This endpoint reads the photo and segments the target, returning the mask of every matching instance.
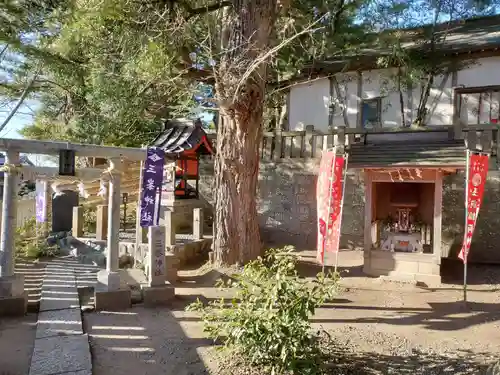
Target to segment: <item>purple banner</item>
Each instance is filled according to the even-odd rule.
[[[165,154],[163,150],[155,147],[147,148],[147,157],[144,163],[143,169],[142,190],[142,194],[140,210],[140,223],[141,227],[149,227],[157,224],[158,218],[157,216],[155,221],[155,215],[157,212],[156,205],[160,203],[157,199],[157,193],[161,190],[163,179],[163,172],[165,160]]]
[[[42,223],[46,222],[47,218],[46,206],[45,197],[45,186],[46,182],[38,181],[36,181],[36,220],[38,223]]]

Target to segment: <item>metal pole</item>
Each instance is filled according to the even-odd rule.
[[[347,168],[348,159],[348,155],[346,152],[344,155],[344,163],[343,180],[342,193],[340,209],[339,216],[340,223],[341,223],[343,210],[344,199],[346,182]],[[338,262],[338,257],[339,249],[337,249],[335,261],[335,265],[334,270],[335,274],[337,272]],[[338,239],[340,244],[340,242],[341,224],[339,227],[339,234]]]
[[[333,175],[335,167],[336,156],[337,146],[333,146],[334,157],[332,161],[331,172],[332,172],[331,176],[329,180],[329,188],[328,205],[327,218],[325,231],[325,235],[323,239],[323,249],[322,270],[323,274],[324,274],[325,268],[326,252],[325,247],[327,241],[326,241],[328,234],[328,230],[330,218],[331,201],[333,182]]]
[[[468,255],[466,251],[466,247],[467,231],[467,225],[468,203],[468,192],[469,170],[469,160],[470,152],[467,148],[466,153],[466,165],[465,188],[465,215],[464,238],[464,256],[463,263],[464,261],[463,284],[463,294],[464,302],[467,303],[467,259]]]

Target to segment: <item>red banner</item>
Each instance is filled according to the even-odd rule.
[[[323,152],[317,184],[317,197],[318,231],[317,258],[320,263],[324,263],[324,256],[325,252],[337,252],[339,249],[341,218],[340,214],[342,202],[342,197],[343,191],[342,180],[344,169],[344,157],[335,156],[335,152]]]
[[[472,237],[475,227],[479,211],[482,201],[488,170],[488,155],[476,155],[472,154],[470,156],[468,168],[469,168],[468,179],[466,188],[467,190],[466,224],[462,248],[459,254],[459,258],[463,260],[464,263],[467,263],[467,259],[471,243]]]

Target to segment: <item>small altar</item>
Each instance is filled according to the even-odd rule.
[[[441,280],[440,273],[441,247],[440,249],[442,198],[442,180],[443,172],[438,169],[417,170],[406,169],[404,174],[398,171],[398,179],[394,180],[392,176],[395,171],[387,170],[373,170],[365,169],[366,199],[364,270],[366,274],[373,276],[383,276],[398,281],[406,281],[417,282],[430,286],[440,285]]]

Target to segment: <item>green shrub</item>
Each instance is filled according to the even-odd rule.
[[[24,222],[24,224],[16,228],[14,240],[15,242],[15,251],[16,257],[39,258],[49,256],[54,256],[57,252],[57,248],[49,246],[45,241],[40,238],[40,236],[43,230],[43,224],[37,223],[35,217],[34,217]]]
[[[227,349],[235,350],[251,364],[265,366],[271,373],[316,374],[320,372],[321,354],[317,334],[312,331],[309,318],[317,308],[338,291],[338,274],[325,275],[321,273],[313,280],[306,281],[300,278],[296,271],[297,257],[290,246],[283,249],[273,249],[268,251],[265,256],[245,266],[241,274],[235,275],[233,280],[220,285],[234,290],[234,298],[228,303],[223,299],[203,305],[199,300],[188,307],[189,310],[201,312],[205,330],[211,338],[222,341]]]

